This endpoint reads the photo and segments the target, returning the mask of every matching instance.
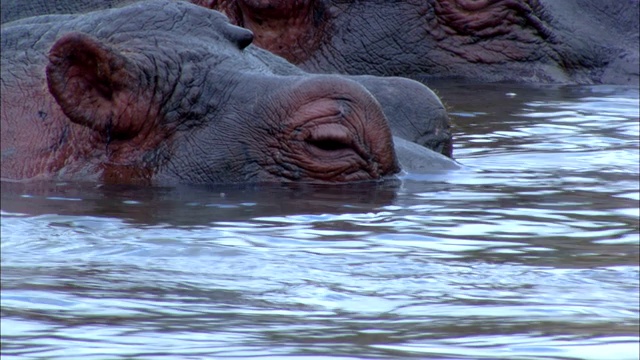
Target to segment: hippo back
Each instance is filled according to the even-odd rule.
[[[0,23],[2,24],[24,18],[43,15],[56,14],[63,14],[84,13],[97,10],[124,6],[137,0],[33,0],[29,1],[19,0],[3,0],[0,4]]]

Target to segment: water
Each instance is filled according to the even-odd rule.
[[[433,84],[449,108],[455,123],[456,157],[467,169],[436,176],[409,174],[396,183],[327,187],[308,186],[139,188],[82,184],[2,184],[2,346],[2,359],[201,359],[205,358],[350,359],[408,358],[453,359],[637,359],[639,355],[639,90],[627,87]]]

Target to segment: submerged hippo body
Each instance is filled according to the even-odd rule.
[[[288,70],[286,61],[270,65],[271,54],[259,49],[246,49],[253,37],[250,32],[232,25],[219,13],[186,3],[157,0],[81,15],[54,15],[24,19],[2,27],[2,178],[15,180],[34,179],[94,180],[115,183],[215,183],[284,181],[343,182],[379,179],[399,171],[390,129],[379,103],[361,84],[341,76],[313,75]],[[390,98],[381,91],[381,99]]]

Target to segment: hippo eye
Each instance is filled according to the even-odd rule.
[[[309,133],[305,140],[306,143],[318,149],[331,152],[352,149],[353,147],[353,139],[351,135],[344,126],[337,124],[323,124],[312,128],[311,128]]]
[[[329,151],[336,151],[346,149],[350,149],[351,147],[350,145],[342,141],[335,139],[309,139],[305,142],[316,147],[322,150]]]

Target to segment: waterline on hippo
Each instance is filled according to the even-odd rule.
[[[399,172],[392,136],[383,108],[365,87],[352,79],[336,75],[311,75],[279,66],[268,66],[270,53],[247,50],[251,36],[249,31],[233,26],[219,13],[183,2],[151,1],[122,8],[72,16],[52,16],[30,19],[2,27],[2,178],[16,180],[39,179],[97,181],[107,183],[173,184],[178,183],[200,184],[298,181],[326,183],[382,180]],[[442,161],[456,164],[444,156]],[[438,115],[445,125],[448,119]]]

